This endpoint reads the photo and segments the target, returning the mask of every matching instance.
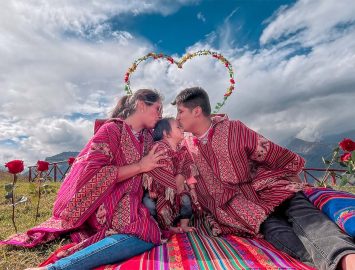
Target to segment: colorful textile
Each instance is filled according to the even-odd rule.
[[[184,146],[174,151],[168,143],[163,140],[154,143],[152,147],[157,144],[156,153],[165,149],[167,158],[159,161],[159,163],[164,165],[144,174],[143,177],[143,186],[150,191],[155,193],[157,197],[156,202],[157,217],[160,228],[164,230],[169,230],[170,227],[173,226],[173,222],[179,214],[179,209],[181,201],[177,195],[176,182],[176,176],[179,174],[184,176],[185,180],[193,178],[198,174],[197,169],[186,147]],[[185,187],[187,192],[188,187]]]
[[[204,137],[200,142],[196,137],[191,136],[186,139],[186,143],[198,169],[201,177],[197,177],[197,193],[199,201],[204,210],[209,211],[220,225],[222,234],[237,234],[241,236],[259,236],[259,229],[260,225],[274,209],[278,205],[298,191],[303,190],[304,184],[290,180],[297,176],[303,168],[304,160],[296,154],[271,142],[247,127],[239,121],[231,121],[225,116],[216,116],[211,118],[212,126],[207,136],[207,141]]]
[[[299,270],[304,269],[314,269],[277,250],[264,240],[260,239],[248,239],[230,235],[223,237],[213,237],[201,234],[192,233],[174,235],[167,243],[156,247],[149,251],[134,257],[120,264],[103,266],[95,269],[98,270],[129,270],[133,269],[150,270],[181,270],[185,269],[198,270],[203,270],[207,269],[216,270],[247,269],[256,269],[260,270],[265,269],[295,269]]]
[[[350,236],[355,237],[355,195],[347,192],[334,190],[329,188],[312,188],[304,191],[305,194],[312,203],[324,213],[333,221],[345,232],[349,234]]]
[[[142,140],[137,139],[129,126],[119,118],[102,125],[78,156],[69,173],[65,179],[58,193],[54,206],[52,218],[23,234],[16,235],[0,243],[28,247],[32,247],[51,240],[64,233],[70,233],[71,239],[77,244],[66,251],[65,256],[100,240],[108,235],[117,233],[132,234],[146,241],[158,244],[161,240],[161,232],[156,222],[150,215],[148,209],[144,207],[141,201],[143,196],[142,176],[138,175],[124,181],[118,181],[119,167],[137,162],[149,148],[152,142],[151,131],[145,130],[142,135]]]

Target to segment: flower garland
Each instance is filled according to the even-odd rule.
[[[157,54],[152,52],[134,61],[131,67],[127,71],[124,78],[125,84],[124,90],[128,95],[132,95],[132,91],[130,87],[130,78],[131,74],[135,71],[140,63],[149,59],[157,60],[158,59],[166,60],[171,64],[175,64],[178,68],[182,68],[184,63],[193,58],[199,56],[205,56],[209,55],[218,60],[228,69],[229,77],[229,85],[226,92],[224,94],[223,100],[216,103],[213,113],[217,113],[224,105],[226,101],[233,92],[235,88],[234,74],[232,65],[223,55],[217,52],[206,50],[202,50],[192,53],[188,53],[182,57],[178,62],[170,56],[162,53]]]

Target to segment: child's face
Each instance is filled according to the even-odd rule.
[[[184,139],[184,132],[181,126],[179,126],[178,121],[174,120],[171,120],[170,122],[171,128],[170,137],[176,141],[177,142],[179,142]]]

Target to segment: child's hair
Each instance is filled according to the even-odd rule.
[[[172,130],[171,125],[171,121],[175,120],[175,118],[171,117],[166,117],[161,119],[156,123],[156,124],[154,128],[153,135],[153,140],[155,141],[159,141],[163,139],[165,130],[166,134],[170,134],[171,130]]]
[[[190,109],[191,110],[198,106],[201,107],[204,116],[209,116],[211,113],[211,108],[210,104],[209,97],[206,91],[200,87],[191,87],[193,88],[189,88],[185,89],[178,94],[175,99],[171,104],[174,105],[178,105],[182,104],[185,107]]]

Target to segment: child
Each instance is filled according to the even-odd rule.
[[[196,208],[200,210],[195,188],[196,180],[194,177],[198,174],[197,170],[189,153],[186,147],[181,147],[180,143],[184,138],[184,133],[182,129],[174,118],[164,118],[157,122],[153,133],[154,145],[158,145],[155,151],[166,150],[168,158],[158,162],[165,166],[157,168],[143,175],[143,183],[147,191],[142,201],[150,211],[153,216],[157,219],[160,226],[163,230],[168,230],[177,233],[194,231],[194,228],[188,226],[189,220],[192,215],[192,210],[190,196]],[[189,189],[189,193],[186,189],[185,181]],[[180,227],[175,226],[180,220]]]

